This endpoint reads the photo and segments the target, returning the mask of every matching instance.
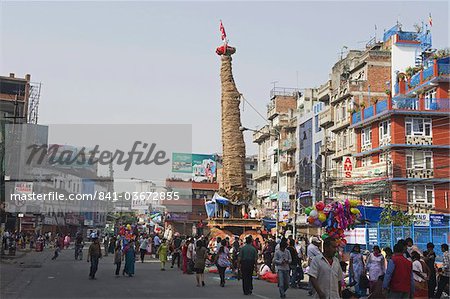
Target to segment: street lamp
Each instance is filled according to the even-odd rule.
[[[277,192],[276,213],[276,238],[278,235],[278,231],[279,211],[279,207],[278,198],[280,191],[280,155],[281,149],[280,151],[281,138],[281,134],[279,130],[273,129],[276,133],[276,135],[269,132],[269,136],[273,136],[278,138],[277,155],[278,160],[277,161]],[[247,131],[251,131],[256,133],[260,132],[261,128],[260,130],[256,130],[241,126],[240,125],[239,130],[242,132]]]

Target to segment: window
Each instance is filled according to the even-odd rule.
[[[406,118],[405,124],[406,130],[406,135],[409,136],[431,136],[432,132],[431,125],[431,119],[423,118]]]
[[[407,151],[406,154],[406,165],[407,169],[432,169],[433,167],[433,160],[432,162],[433,153],[430,151]]]
[[[384,121],[379,123],[379,137],[380,141],[386,139],[390,137],[390,121],[388,120],[389,121]]]
[[[407,191],[407,197],[408,203],[431,204],[434,202],[434,189],[432,185],[409,185]]]
[[[321,128],[319,124],[319,115],[315,115],[315,131],[316,133],[321,131]]]
[[[344,130],[342,140],[343,144],[343,148],[346,148],[347,146],[347,132],[345,131]]]
[[[362,158],[362,167],[369,166],[372,164],[372,160],[370,156]]]
[[[363,146],[366,146],[371,145],[371,131],[370,127],[368,127],[363,129],[362,130],[362,135],[361,133],[362,142],[361,142]]]
[[[350,147],[353,146],[354,142],[354,131],[353,129],[349,129],[350,133],[349,134],[349,142],[348,142]]]
[[[385,153],[381,153],[379,157],[379,162],[382,163],[386,162],[387,161],[391,161],[391,153],[389,152],[383,152]]]
[[[436,92],[436,88],[433,88],[426,92],[425,92],[424,96],[425,102],[425,109],[428,110],[435,110],[434,104],[435,106]]]

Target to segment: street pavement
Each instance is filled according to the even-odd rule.
[[[252,296],[243,296],[241,281],[233,280],[227,280],[225,287],[220,288],[218,274],[209,273],[205,274],[206,287],[196,287],[195,275],[183,275],[177,268],[166,267],[167,271],[160,271],[160,262],[147,256],[145,263],[136,262],[136,272],[134,277],[114,276],[115,267],[112,254],[102,258],[99,264],[99,269],[96,275],[97,280],[89,280],[88,276],[90,263],[86,263],[86,249],[83,261],[74,261],[74,249],[63,250],[56,260],[50,260],[54,252],[47,248],[44,252],[30,252],[25,257],[15,260],[2,261],[0,265],[0,282],[1,290],[0,295],[1,299],[18,298],[181,298],[185,299],[192,298],[279,298],[277,285],[263,281],[254,280],[254,291]],[[286,298],[307,298],[307,291],[298,289],[288,289]]]

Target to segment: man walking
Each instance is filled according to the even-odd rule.
[[[273,261],[277,269],[278,277],[278,285],[280,294],[280,298],[284,298],[286,297],[285,293],[289,287],[289,279],[290,265],[292,261],[292,258],[289,250],[287,250],[287,238],[282,238],[279,249],[275,251],[274,257]]]
[[[173,268],[175,263],[175,260],[177,260],[177,265],[179,269],[180,267],[181,249],[182,240],[177,232],[173,241],[172,248],[173,246],[172,263],[171,268]]]
[[[252,241],[253,241],[251,236],[247,236],[245,240],[246,243],[240,250],[238,261],[242,276],[243,285],[243,289],[244,295],[248,295],[252,294],[253,289],[252,280],[252,275],[256,265],[257,261],[257,253],[256,249],[252,245]]]
[[[410,261],[403,255],[404,251],[404,247],[401,243],[397,243],[394,247],[394,253],[392,257],[389,261],[383,282],[383,293],[387,294],[387,298],[409,298],[413,296],[414,292],[414,280],[412,266],[412,262]]]
[[[312,261],[308,273],[310,277],[311,283],[317,293],[318,298],[323,299],[327,299],[342,298],[341,286],[341,282],[343,278],[343,273],[339,261],[336,256],[337,246],[335,239],[329,237],[324,240],[323,245],[323,254],[315,256]]]
[[[90,246],[88,252],[87,262],[91,262],[90,270],[89,279],[93,280],[97,278],[95,278],[96,271],[97,273],[99,259],[102,257],[101,249],[98,237],[93,237],[93,242]]]

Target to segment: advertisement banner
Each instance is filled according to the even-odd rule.
[[[429,217],[430,222],[431,226],[447,226],[448,224],[448,218],[443,214],[430,214]]]
[[[216,168],[217,168],[215,155],[198,154],[180,153],[172,153],[172,172],[177,173],[183,173],[192,174],[193,181],[198,182],[216,182]]]
[[[346,230],[345,233],[345,240],[346,238],[348,244],[366,244],[366,229],[364,228],[356,228],[353,230]]]
[[[172,156],[172,172],[183,173],[192,173],[192,154],[180,153],[173,153]]]

